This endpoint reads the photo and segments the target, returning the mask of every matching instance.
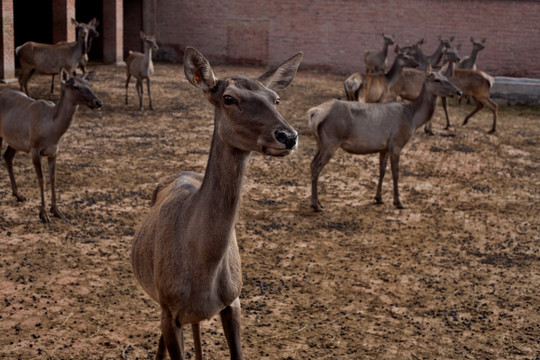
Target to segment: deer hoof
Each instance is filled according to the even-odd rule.
[[[492,128],[488,133],[488,134],[492,134],[496,133],[496,129]]]
[[[26,200],[26,198],[17,193],[18,194],[14,194],[12,195],[16,198],[17,202],[25,202]]]
[[[401,210],[406,208],[400,203],[398,203],[396,204],[395,205],[396,208]]]
[[[319,201],[314,201],[316,202],[312,202],[311,206],[314,210],[316,212],[321,212],[323,208],[323,207],[320,203]]]
[[[50,221],[50,219],[48,215],[45,210],[46,209],[41,209],[40,212],[39,216],[42,222],[45,223],[49,223]]]
[[[63,219],[65,218],[63,214],[58,210],[59,209],[55,207],[51,207],[50,211],[53,215],[54,216],[58,218]]]

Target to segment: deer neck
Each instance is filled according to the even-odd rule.
[[[406,105],[410,107],[412,115],[411,120],[411,125],[415,130],[428,122],[432,117],[436,107],[437,96],[427,90],[425,82],[419,96],[412,102]]]
[[[394,84],[399,78],[402,72],[403,66],[398,57],[397,56],[392,66],[389,70],[385,75],[386,78],[388,83],[388,87],[392,87]]]
[[[204,178],[195,200],[193,217],[197,230],[204,233],[203,240],[200,244],[202,252],[201,253],[217,261],[223,257],[228,249],[234,232],[234,225],[240,199],[243,180],[249,158],[250,152],[239,150],[224,142],[218,132],[219,121],[216,115],[212,142]]]
[[[80,57],[84,55],[87,51],[88,46],[87,45],[87,38],[79,35],[73,46],[71,48],[72,58],[76,60],[80,59]]]
[[[480,50],[476,47],[473,47],[471,54],[469,58],[472,63],[475,64],[477,60],[478,55]]]
[[[385,60],[386,58],[388,53],[388,49],[390,45],[390,42],[385,41],[383,45],[382,53],[384,57]]]
[[[65,96],[65,91],[63,88],[60,99],[56,106],[53,118],[54,130],[58,137],[59,138],[67,131],[71,124],[74,115],[79,105],[76,105]]]
[[[450,62],[447,62],[447,68],[444,70],[443,75],[449,79],[454,76],[455,64],[456,63],[452,61],[448,61]]]
[[[443,53],[443,46],[444,45],[440,44],[439,45],[435,51],[431,56],[428,56],[428,60],[432,66],[433,66],[437,65],[440,61],[442,57]]]
[[[148,67],[148,64],[150,64],[152,57],[152,50],[150,46],[146,45],[145,44],[144,59],[144,65],[145,63]]]

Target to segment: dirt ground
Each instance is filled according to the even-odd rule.
[[[374,205],[378,166],[378,155],[354,156],[339,150],[320,176],[320,199],[326,210],[315,214],[310,207],[310,163],[315,153],[315,141],[307,125],[306,110],[329,99],[343,96],[343,76],[300,72],[291,87],[281,92],[280,111],[300,133],[299,149],[285,159],[251,155],[236,228],[243,263],[242,322],[243,349],[246,359],[540,359],[540,107],[500,107],[497,135],[488,135],[492,114],[484,109],[463,128],[460,123],[472,106],[451,104],[452,130],[444,131],[442,109],[438,105],[434,118],[435,137],[419,131],[402,154],[400,188],[404,211],[393,208],[390,174],[385,179],[382,205]],[[158,306],[144,293],[131,274],[130,251],[134,231],[149,207],[150,195],[160,177],[183,170],[205,171],[213,124],[213,110],[202,94],[185,80],[181,64],[157,64],[151,87],[156,111],[138,111],[133,79],[130,89],[130,105],[124,105],[125,71],[123,67],[92,65],[99,71],[92,85],[105,104],[102,112],[80,107],[72,125],[64,137],[58,156],[57,185],[60,209],[67,216],[45,225],[38,220],[39,190],[29,155],[18,153],[15,159],[15,172],[20,191],[29,201],[18,204],[12,196],[6,168],[0,167],[0,359],[153,359],[160,332]],[[226,359],[229,354],[218,317],[203,323],[203,349],[207,359]],[[58,78],[55,94],[49,96],[50,76],[33,76],[29,86],[32,96],[59,99]],[[258,76],[266,69],[215,66],[216,76],[239,74]],[[186,332],[187,358],[194,358],[190,328]]]

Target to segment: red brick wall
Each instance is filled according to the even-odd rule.
[[[363,56],[366,50],[382,48],[381,32],[394,34],[398,44],[402,46],[411,44],[423,37],[427,42],[423,47],[424,53],[431,54],[438,44],[437,36],[447,37],[456,36],[455,44],[462,43],[461,56],[469,55],[471,48],[470,37],[477,39],[487,38],[486,47],[479,55],[478,67],[494,75],[523,76],[540,78],[540,46],[539,27],[540,2],[520,0],[385,0],[374,1],[354,0],[284,0],[264,1],[242,0],[219,1],[213,0],[160,0],[158,4],[156,20],[160,47],[169,59],[181,62],[185,46],[191,45],[198,49],[214,63],[223,61],[262,64],[276,64],[300,50],[305,52],[302,67],[344,73],[364,70]]]

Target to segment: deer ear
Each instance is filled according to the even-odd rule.
[[[450,37],[449,41],[450,39],[450,42],[454,41],[455,37],[456,36],[451,36],[453,37]]]
[[[432,68],[431,63],[428,62],[426,66],[425,73],[426,77],[430,75],[432,72]]]
[[[204,56],[195,49],[191,47],[187,47],[185,50],[184,59],[184,72],[187,79],[190,83],[204,91],[210,91],[216,84],[217,80],[209,63],[204,57]]]
[[[61,83],[65,84],[70,78],[70,76],[68,72],[63,67],[60,73]]]
[[[88,81],[92,80],[94,77],[96,73],[96,71],[94,70],[89,72],[88,72],[82,76],[82,78]]]
[[[77,26],[79,26],[79,23],[73,18],[71,18],[72,25],[73,24]]]
[[[289,59],[284,62],[276,68],[269,71],[259,77],[258,80],[264,84],[267,87],[273,90],[277,90],[285,88],[290,85],[294,78],[303,57],[303,52],[300,52],[295,55]]]

